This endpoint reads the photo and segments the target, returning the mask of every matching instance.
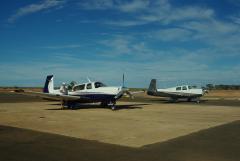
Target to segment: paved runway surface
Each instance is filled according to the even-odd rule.
[[[68,161],[125,161],[237,161],[240,157],[239,148],[240,150],[240,121],[236,121],[228,124],[205,130],[185,136],[170,140],[166,142],[154,144],[139,148],[132,148],[115,145],[101,143],[94,141],[90,141],[46,133],[39,132],[4,126],[0,126],[0,160],[3,161]]]
[[[238,120],[233,122],[218,126],[206,129],[193,133],[166,141],[147,145],[137,148],[110,144],[69,137],[55,134],[47,133],[19,128],[4,126],[0,123],[0,161],[67,161],[65,160],[74,161],[76,160],[81,161],[110,161],[183,161],[237,161],[240,157],[239,148],[240,150],[240,120]],[[0,94],[0,103],[37,102],[42,99],[13,94]],[[239,101],[232,101],[220,100],[218,101],[206,101],[200,104],[204,106],[211,105],[222,106],[223,103],[227,106],[239,107]],[[155,103],[163,104],[167,104],[168,102],[160,100]],[[182,102],[180,104],[188,104],[190,103]]]

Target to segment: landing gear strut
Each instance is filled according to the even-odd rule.
[[[61,100],[61,108],[62,110],[67,106],[68,109],[74,109],[76,103],[74,102],[69,101]]]
[[[107,107],[111,107],[112,110],[116,110],[116,101],[105,101],[101,102],[101,107],[104,107],[102,108]]]
[[[111,106],[111,108],[113,111],[116,110],[116,101],[110,101],[109,106]]]
[[[69,101],[68,103],[67,101],[67,107],[70,109],[74,109],[75,107],[75,102],[73,102]]]
[[[200,98],[196,98],[196,103],[200,104],[198,103],[200,103]]]
[[[117,109],[116,108],[115,104],[111,106],[111,108],[113,111]]]

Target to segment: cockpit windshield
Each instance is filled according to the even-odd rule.
[[[95,88],[104,87],[106,87],[106,85],[100,82],[95,82],[94,86],[95,84]]]

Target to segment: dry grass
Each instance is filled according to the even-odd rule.
[[[234,97],[240,97],[240,90],[211,90],[207,95],[206,93],[206,97],[225,97],[229,98]]]

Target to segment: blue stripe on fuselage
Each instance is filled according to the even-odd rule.
[[[72,96],[77,96],[81,97],[86,98],[89,100],[94,101],[92,102],[96,102],[100,101],[98,102],[105,101],[111,101],[116,100],[115,97],[117,95],[102,94],[83,94],[79,95],[74,95]]]

